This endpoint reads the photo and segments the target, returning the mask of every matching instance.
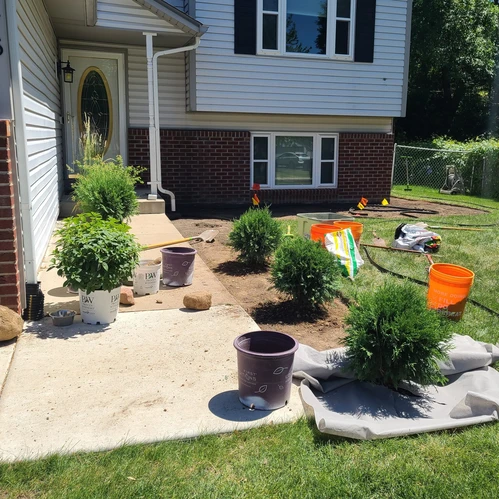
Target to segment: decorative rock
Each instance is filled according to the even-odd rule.
[[[20,335],[23,328],[24,322],[21,316],[12,310],[4,306],[0,306],[0,341],[7,341],[12,339]]]
[[[200,291],[202,292],[195,292],[189,293],[184,296],[183,303],[185,307],[189,309],[200,310],[208,310],[211,306],[212,301],[212,297],[211,293]]]
[[[134,305],[135,301],[133,293],[132,288],[125,286],[121,286],[120,297],[120,304],[127,305]]]

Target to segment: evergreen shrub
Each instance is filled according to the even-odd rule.
[[[229,245],[239,252],[239,259],[245,263],[252,266],[264,266],[281,242],[283,235],[281,224],[276,220],[272,218],[272,215],[268,207],[255,209],[251,208],[244,213],[239,219],[234,221],[233,228],[229,235]]]
[[[277,249],[271,269],[271,279],[276,289],[292,298],[300,308],[316,309],[334,298],[339,290],[341,278],[341,268],[336,257],[323,248],[321,243],[297,237],[295,238],[287,238],[281,246]]]
[[[73,186],[73,200],[77,202],[77,207],[84,213],[98,213],[105,219],[114,218],[122,222],[138,212],[138,202],[135,190],[135,185],[142,182],[140,174],[144,169],[131,166],[124,166],[122,157],[118,156],[114,159],[104,160],[105,143],[100,135],[92,129],[91,120],[86,118],[84,128],[80,141],[80,160],[75,161],[76,180]]]
[[[446,360],[451,335],[449,322],[434,310],[427,309],[425,294],[415,284],[405,281],[401,283],[386,281],[382,286],[373,291],[363,291],[357,297],[357,303],[351,306],[349,314],[346,319],[347,333],[344,343],[348,348],[349,366],[357,379],[383,385],[397,389],[402,381],[414,382],[424,386],[442,383],[446,380],[438,368],[437,360]]]
[[[138,213],[138,202],[135,190],[135,185],[140,182],[140,170],[130,166],[123,166],[123,159],[119,156],[114,160],[105,160],[97,157],[89,165],[79,165],[80,172],[74,185],[73,198],[76,202],[79,209],[84,212],[92,212],[99,213],[104,219],[113,218],[122,221]]]

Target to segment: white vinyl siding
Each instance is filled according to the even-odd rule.
[[[144,31],[148,30],[160,33],[164,32],[183,33],[182,31],[142,6],[131,0],[97,0],[97,21],[96,26],[101,27],[135,30]],[[182,2],[175,2],[179,5]]]
[[[347,61],[293,57],[288,54],[284,57],[259,55],[253,56],[234,54],[234,0],[196,0],[196,19],[210,27],[197,50],[195,78],[195,110],[243,113],[261,113],[396,117],[402,115],[407,8],[407,0],[377,0],[374,63],[358,63]]]
[[[24,0],[17,3],[18,22],[22,78],[24,94],[23,98],[24,116],[25,120],[30,187],[32,195],[32,211],[36,252],[35,265],[39,268],[50,239],[59,211],[59,195],[62,189],[62,132],[60,122],[60,98],[59,83],[55,69],[57,58],[57,42],[42,0]]]
[[[186,112],[186,83],[185,60],[183,53],[171,56],[159,57],[158,62],[160,110],[160,125],[164,128],[220,129],[233,130],[295,131],[330,132],[358,132],[391,133],[392,119],[384,117],[335,116],[318,116],[308,115],[300,116],[290,115],[241,113]],[[128,47],[128,74],[129,122],[131,127],[148,127],[148,96],[146,58],[145,49]]]

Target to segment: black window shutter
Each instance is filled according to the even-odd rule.
[[[376,0],[357,0],[355,30],[355,37],[354,60],[357,62],[373,62],[374,56],[375,21],[376,7]]]
[[[234,51],[238,54],[243,54],[256,55],[256,50],[257,42],[256,38],[257,34],[257,0],[234,0],[234,9],[235,13],[234,18]]]

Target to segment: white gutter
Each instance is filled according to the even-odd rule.
[[[173,49],[169,49],[155,53],[152,60],[152,85],[153,95],[149,94],[149,101],[150,123],[149,131],[150,135],[151,185],[151,195],[154,196],[158,191],[171,197],[171,210],[176,212],[176,202],[174,193],[168,190],[162,188],[161,156],[160,149],[160,136],[159,103],[158,76],[157,61],[159,57],[194,50],[200,45],[200,38],[198,37],[193,45],[186,46]],[[148,52],[148,77],[149,75],[149,45],[152,52],[152,34],[145,32]],[[151,104],[153,106],[152,121],[151,118]],[[149,92],[151,89],[151,82],[149,79]],[[154,134],[154,140],[151,140],[152,131]]]
[[[151,192],[148,196],[148,199],[153,200],[157,200],[157,182],[156,149],[156,136],[155,129],[154,106],[154,89],[153,66],[153,57],[154,53],[153,46],[153,38],[157,33],[145,33],[146,39],[147,73],[148,77],[149,114],[149,129],[150,161],[150,178]]]
[[[30,184],[29,171],[23,102],[23,87],[18,35],[16,4],[16,0],[6,0],[6,16],[8,35],[8,44],[10,56],[11,81],[12,89],[16,146],[17,168],[19,180],[20,204],[22,231],[22,240],[24,252],[25,280],[30,284],[36,284],[38,280],[35,255],[33,221],[32,214],[33,210]]]

